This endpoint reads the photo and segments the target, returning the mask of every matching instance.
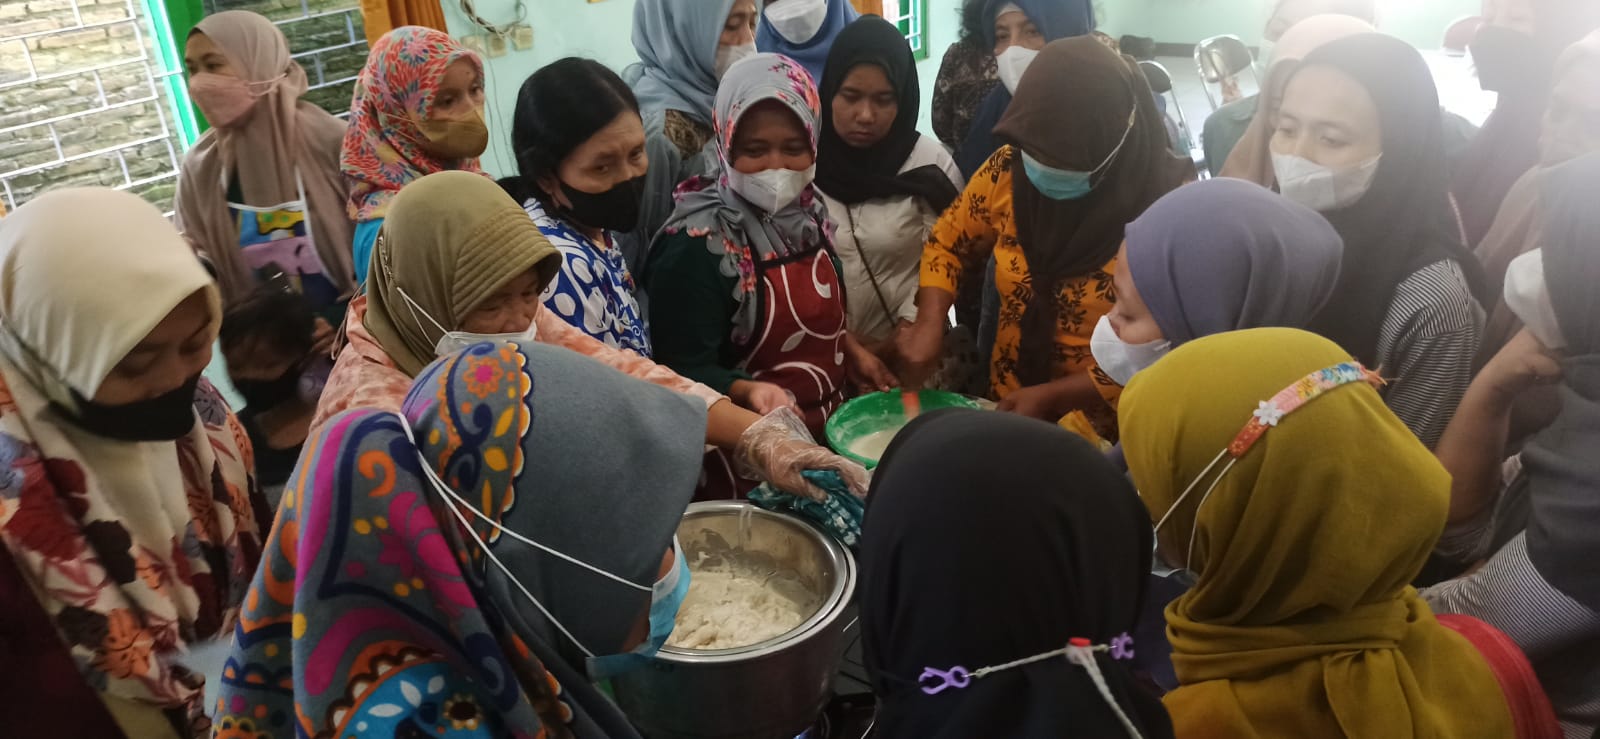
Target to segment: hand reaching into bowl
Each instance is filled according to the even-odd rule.
[[[798,415],[791,408],[782,408],[767,415],[744,431],[735,450],[734,458],[742,474],[765,480],[781,490],[819,501],[825,500],[828,494],[801,475],[806,471],[829,470],[837,472],[852,494],[859,498],[865,496],[871,479],[863,466],[840,456],[817,444]]]

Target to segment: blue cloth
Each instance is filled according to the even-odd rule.
[[[794,59],[810,73],[814,82],[820,84],[825,64],[835,37],[847,26],[861,16],[848,0],[828,0],[829,6],[821,28],[810,40],[800,44],[792,43],[776,31],[767,20],[763,11],[756,35],[756,45],[758,50],[764,53],[777,53]]]
[[[830,470],[802,471],[805,478],[828,494],[824,501],[817,501],[779,491],[768,484],[762,484],[748,494],[748,498],[759,507],[769,510],[795,514],[818,525],[847,547],[853,548],[858,544],[864,512],[864,503],[852,494],[838,473]]]
[[[378,218],[373,220],[358,222],[353,233],[352,258],[357,285],[361,285],[366,282],[371,256],[375,242],[383,222],[384,218]]]
[[[1092,0],[988,0],[983,15],[983,30],[986,43],[991,50],[995,44],[995,12],[1008,2],[1014,2],[1042,34],[1046,42],[1089,34],[1095,29],[1095,19]],[[984,99],[975,113],[968,135],[955,156],[957,164],[965,177],[970,178],[1000,146],[992,132],[1012,100],[1012,94],[1003,86],[997,85]]]
[[[653,354],[644,315],[635,298],[635,284],[621,251],[613,245],[598,245],[563,221],[549,214],[537,199],[529,199],[524,207],[540,231],[562,255],[561,267],[542,293],[541,300],[547,308],[566,322],[593,338],[613,348],[630,350],[648,359]]]
[[[715,61],[721,34],[735,0],[635,0],[632,41],[641,62],[625,71],[644,116],[667,109],[682,110],[710,126],[717,85]]]

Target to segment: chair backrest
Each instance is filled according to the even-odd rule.
[[[1453,56],[1465,55],[1468,46],[1485,22],[1481,16],[1468,16],[1453,21],[1445,31],[1442,46],[1443,50]]]
[[[1254,61],[1249,49],[1238,37],[1230,35],[1211,37],[1199,43],[1195,49],[1196,62],[1205,82],[1214,84],[1252,68]]]
[[[1169,71],[1162,65],[1154,61],[1140,61],[1139,66],[1153,92],[1158,95],[1167,94],[1173,90],[1173,82]]]

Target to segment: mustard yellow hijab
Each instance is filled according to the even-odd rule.
[[[1191,562],[1197,584],[1165,611],[1179,687],[1165,698],[1178,737],[1350,737],[1372,739],[1507,737],[1515,735],[1506,701],[1487,663],[1466,640],[1439,624],[1411,585],[1444,527],[1451,479],[1431,454],[1386,407],[1374,388],[1357,381],[1327,390],[1271,426],[1228,470],[1195,515],[1202,497],[1227,460],[1226,456],[1190,494],[1157,534],[1163,553],[1182,558],[1195,532]],[[1186,343],[1130,382],[1118,410],[1129,469],[1155,522],[1248,423],[1263,402],[1313,372],[1353,360],[1333,342],[1301,330],[1271,328],[1221,334]]]

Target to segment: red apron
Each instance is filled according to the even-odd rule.
[[[815,438],[822,439],[825,420],[842,402],[846,376],[843,350],[846,333],[846,315],[842,281],[829,251],[820,247],[810,251],[756,263],[757,292],[754,297],[760,301],[761,326],[742,349],[744,357],[737,366],[758,381],[776,384],[792,394],[803,419]],[[735,476],[729,457],[719,450],[708,453],[697,500],[712,500],[743,497],[756,483]]]

